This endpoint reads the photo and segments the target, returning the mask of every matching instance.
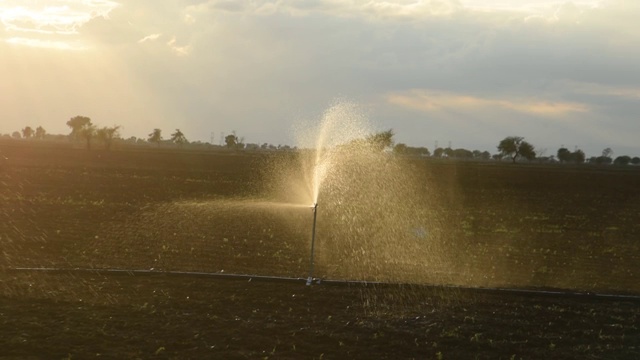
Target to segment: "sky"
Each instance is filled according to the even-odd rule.
[[[178,127],[190,141],[220,141],[220,134],[234,131],[248,143],[296,144],[295,129],[302,123],[318,121],[329,107],[340,102],[354,103],[369,118],[374,130],[394,129],[396,141],[413,146],[466,148],[494,152],[499,141],[508,135],[522,136],[543,155],[554,155],[559,147],[580,148],[589,156],[599,155],[607,146],[617,155],[640,156],[640,7],[640,1],[620,0],[509,0],[124,0],[0,0],[0,133],[10,133],[28,126],[42,126],[50,133],[70,133],[65,121],[76,115],[88,116],[99,126],[123,125],[122,135],[145,138],[155,128],[162,128],[165,138]]]

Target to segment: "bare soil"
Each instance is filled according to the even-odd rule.
[[[227,200],[249,198],[263,192],[265,155],[163,151],[95,151],[0,144],[1,155],[5,156],[0,171],[0,359],[107,358],[292,358],[396,358],[581,359],[585,358],[640,359],[639,302],[635,296],[640,295],[640,168],[584,167],[409,161],[407,165],[424,177],[426,186],[440,194],[436,203],[427,204],[447,219],[442,225],[450,236],[441,283],[422,285],[304,285],[304,281],[261,280],[260,275],[305,279],[308,266],[309,215],[297,209],[271,210],[260,207],[240,208]],[[466,286],[556,290],[584,295],[525,293],[468,289]],[[203,275],[171,274],[164,271],[248,274],[253,276],[233,280]],[[104,272],[99,269],[149,270],[148,274]],[[321,277],[330,270],[317,263],[317,275]],[[16,270],[24,268],[56,268],[62,271]],[[602,297],[594,294],[632,295],[628,297]]]

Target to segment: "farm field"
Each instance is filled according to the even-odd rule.
[[[205,276],[171,275],[162,271],[218,273],[307,278],[311,215],[307,208],[281,206],[261,200],[269,181],[264,169],[271,155],[146,151],[95,151],[3,145],[0,150],[7,159],[0,166],[0,357],[14,358],[354,358],[636,358],[640,356],[639,303],[633,296],[640,294],[640,168],[492,164],[407,160],[406,167],[424,181],[415,191],[428,193],[430,202],[423,204],[435,218],[424,231],[441,233],[434,255],[420,260],[390,253],[382,271],[353,275],[321,241],[331,229],[322,227],[323,215],[320,208],[316,276],[324,279],[390,281],[414,284],[401,286],[321,285],[307,287],[298,281],[224,280]],[[470,290],[463,287],[546,289],[585,293],[634,295],[630,297],[562,296]],[[77,271],[72,269],[149,270],[148,275]],[[26,268],[56,268],[57,272],[17,270]]]

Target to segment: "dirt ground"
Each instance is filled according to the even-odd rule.
[[[420,271],[437,286],[399,285],[304,285],[303,281],[228,280],[206,276],[162,274],[166,271],[225,273],[306,278],[308,267],[310,217],[307,210],[251,208],[230,204],[229,199],[248,199],[264,191],[264,156],[152,151],[108,152],[22,146],[0,146],[4,159],[0,173],[0,359],[94,358],[421,358],[448,359],[471,358],[574,358],[636,359],[640,357],[639,301],[635,299],[503,292],[465,289],[457,286],[546,289],[599,294],[640,294],[640,191],[640,170],[596,167],[518,166],[416,161],[407,163],[439,197],[429,205],[441,220],[439,224],[448,237],[438,262],[411,265],[410,271]],[[320,246],[316,276],[349,280],[349,275],[322,263],[329,258]],[[73,271],[77,269],[149,269],[149,274]],[[53,272],[15,270],[21,268],[54,268],[66,270]]]

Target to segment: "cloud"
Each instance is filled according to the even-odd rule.
[[[86,49],[86,46],[77,42],[63,41],[58,41],[47,39],[43,39],[24,37],[12,37],[5,40],[7,44],[22,45],[26,46],[62,50],[82,50]]]
[[[624,146],[631,147],[627,134],[640,132],[638,125],[629,121],[638,113],[638,86],[640,82],[640,48],[635,46],[640,35],[640,4],[623,1],[598,1],[462,0],[458,1],[378,0],[279,0],[268,1],[170,0],[161,3],[150,0],[126,0],[105,13],[95,12],[88,20],[60,28],[75,32],[69,35],[14,31],[0,28],[3,39],[16,38],[13,44],[1,43],[0,77],[16,85],[28,82],[13,71],[27,53],[39,57],[40,69],[21,73],[43,96],[43,103],[57,88],[46,81],[53,68],[60,78],[78,78],[77,90],[69,88],[69,97],[58,98],[60,108],[76,109],[79,89],[93,88],[108,89],[126,86],[136,90],[126,104],[139,110],[119,113],[132,135],[146,134],[150,119],[197,134],[235,130],[249,140],[292,143],[288,130],[297,119],[317,115],[338,96],[369,105],[373,122],[383,128],[394,127],[406,143],[433,142],[424,133],[437,139],[478,142],[472,130],[493,142],[492,136],[504,130],[556,143],[564,135],[577,144],[581,135],[600,148],[617,137]],[[55,55],[66,60],[47,66],[43,54],[17,51],[20,38],[39,43],[31,46],[68,45],[86,46],[86,51]],[[15,95],[9,112],[17,114],[28,105],[33,95]],[[75,10],[101,7],[113,2],[67,1]],[[154,114],[148,117],[134,105],[138,99]],[[99,75],[106,69],[122,76],[117,80]],[[599,140],[595,134],[608,129],[615,135]],[[475,129],[464,122],[481,120],[482,126]],[[11,126],[16,127],[21,116],[12,115]],[[536,126],[523,127],[522,123],[531,120]],[[94,79],[94,84],[83,84],[81,79]],[[517,123],[505,119],[525,119]]]
[[[568,81],[563,83],[567,88],[576,93],[607,97],[619,98],[631,100],[640,100],[640,87],[621,86],[617,86],[595,83],[586,83]]]
[[[181,56],[188,56],[191,50],[191,46],[188,45],[182,46],[177,45],[177,41],[175,36],[173,36],[166,44],[176,55]]]
[[[218,0],[214,1],[210,1],[208,5],[211,9],[216,10],[221,10],[231,12],[241,12],[246,9],[246,5],[244,1],[228,0]]]
[[[387,102],[394,105],[424,112],[445,112],[450,111],[474,113],[480,111],[487,111],[494,112],[502,110],[514,111],[531,115],[550,117],[562,117],[569,114],[587,112],[590,108],[585,104],[566,102],[545,101],[533,98],[533,99],[496,98],[492,98],[443,92],[427,89],[417,89],[406,92],[390,94],[386,96]]]
[[[47,34],[70,35],[78,33],[78,29],[85,23],[96,17],[107,17],[109,12],[118,6],[117,2],[105,0],[99,1],[84,0],[86,1],[52,0],[48,1],[44,4],[40,2],[29,2],[9,0],[0,5],[2,23],[7,30],[14,32]]]
[[[157,33],[155,34],[151,34],[146,36],[139,40],[138,39],[138,43],[143,43],[149,41],[154,41],[158,39],[162,34],[161,33]]]

